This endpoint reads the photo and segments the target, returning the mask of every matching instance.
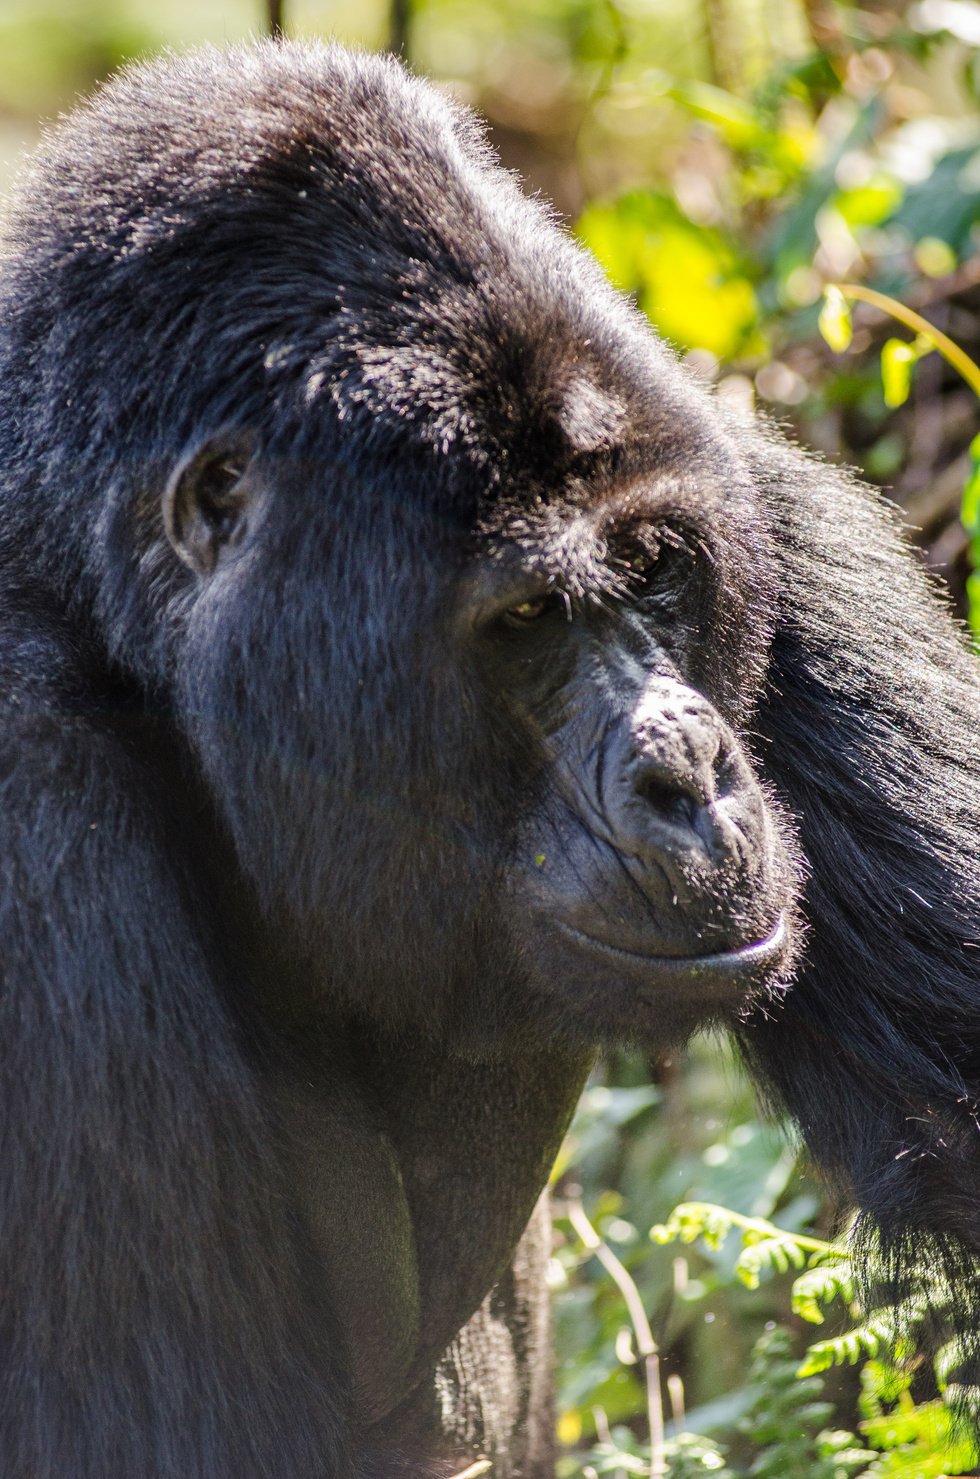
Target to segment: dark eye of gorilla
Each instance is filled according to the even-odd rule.
[[[672,526],[635,522],[607,530],[597,551],[616,579],[614,596],[632,605],[666,610],[683,599],[686,586],[693,576],[694,551],[689,536]],[[551,589],[508,607],[496,620],[496,625],[510,631],[519,631],[538,624],[545,618],[560,615],[569,622],[574,614],[575,598],[562,589]],[[610,597],[600,576],[599,588],[594,595],[601,603]]]
[[[876,494],[756,425],[732,421],[564,233],[497,168],[471,117],[390,59],[289,42],[164,58],[126,71],[54,130],[3,216],[0,276],[0,1479],[447,1479],[487,1456],[498,1479],[551,1479],[555,1471],[547,1330],[547,1176],[597,1051],[630,1043],[656,1054],[708,1022],[734,1029],[755,1075],[795,1116],[818,1163],[861,1205],[858,1246],[882,1245],[904,1293],[930,1254],[954,1277],[953,1330],[980,1368],[980,755],[980,674]]]
[[[505,627],[518,628],[534,623],[544,616],[554,613],[563,607],[569,615],[571,608],[566,606],[559,592],[550,592],[531,598],[507,609],[499,619]]]
[[[618,577],[621,591],[620,599],[627,605],[652,616],[656,613],[666,614],[693,600],[697,592],[698,569],[695,538],[689,533],[670,524],[633,523],[614,527],[605,535],[608,565]]]
[[[624,570],[628,578],[643,578],[649,576],[659,564],[662,550],[661,532],[647,525],[642,524],[613,529],[605,536],[609,563]]]

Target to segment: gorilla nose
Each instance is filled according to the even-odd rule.
[[[644,695],[643,707],[633,716],[631,727],[632,754],[627,764],[627,779],[633,795],[641,799],[660,821],[696,835],[711,853],[720,843],[716,804],[726,797],[732,785],[727,760],[728,750],[723,723],[711,705],[699,695],[671,680],[663,679]]]
[[[665,768],[649,757],[645,757],[632,768],[632,780],[635,792],[666,820],[691,826],[695,825],[698,813],[709,800],[706,787],[700,784],[697,777],[681,777]]]

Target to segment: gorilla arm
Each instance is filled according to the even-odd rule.
[[[980,1189],[980,1136],[976,1119],[980,1069],[980,796],[976,788],[977,674],[938,599],[898,535],[895,518],[869,491],[785,444],[760,438],[752,444],[757,483],[775,518],[783,604],[759,726],[765,739],[764,767],[796,811],[811,872],[805,905],[811,928],[806,960],[776,1019],[751,1021],[742,1038],[751,1066],[795,1116],[817,1161],[866,1212],[863,1228],[894,1258],[899,1284],[922,1263],[921,1231],[933,1233],[940,1256],[959,1271],[958,1298],[971,1299]],[[972,1313],[961,1328],[978,1328]]]
[[[348,1472],[345,1444],[347,1394],[342,1368],[318,1336],[323,1317],[301,1278],[301,1260],[250,1072],[222,1001],[229,984],[215,972],[216,955],[188,898],[196,881],[173,872],[170,860],[181,857],[151,783],[129,756],[124,719],[95,722],[105,697],[79,688],[77,646],[61,633],[51,639],[38,612],[4,625],[1,845],[5,886],[0,892],[3,1161],[0,1335],[7,1359],[0,1401],[0,1469],[5,1475],[60,1479],[67,1475],[181,1475],[183,1479],[234,1479],[261,1470],[290,1479]]]

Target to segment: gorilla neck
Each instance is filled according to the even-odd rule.
[[[505,1051],[476,1052],[461,1034],[427,1035],[422,1022],[396,1033],[354,1022],[347,1006],[326,996],[307,948],[275,934],[237,860],[235,846],[190,756],[167,720],[144,714],[139,724],[141,751],[184,829],[185,855],[194,859],[196,875],[187,885],[203,905],[220,957],[231,963],[225,998],[243,1033],[260,1098],[281,1153],[280,1184],[304,1235],[311,1285],[325,1287],[348,1354],[358,1420],[365,1427],[384,1422],[418,1390],[423,1401],[424,1377],[507,1270],[544,1186],[594,1058],[594,1050],[529,1034],[522,1044],[514,1031]]]

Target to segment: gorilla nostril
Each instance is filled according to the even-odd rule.
[[[658,776],[647,774],[639,779],[636,788],[638,793],[664,820],[694,830],[701,805],[696,798],[677,784]]]

